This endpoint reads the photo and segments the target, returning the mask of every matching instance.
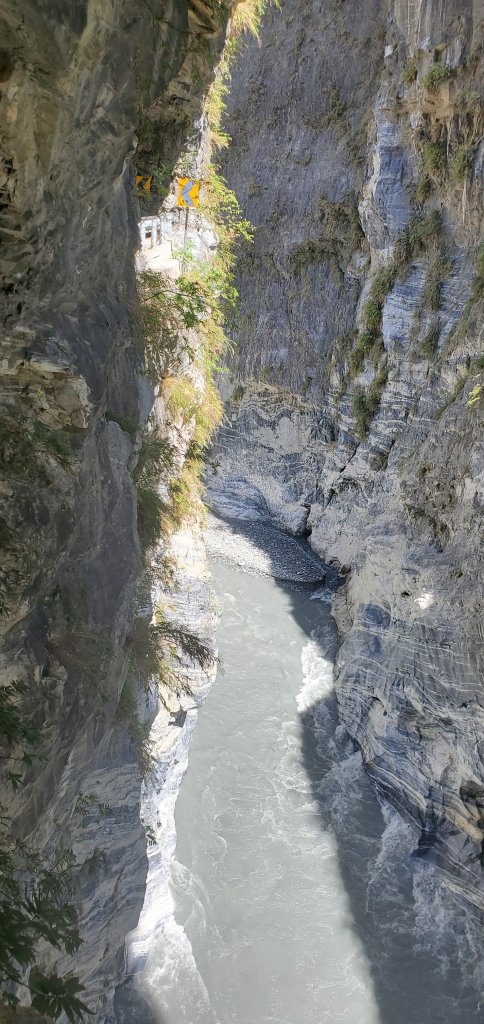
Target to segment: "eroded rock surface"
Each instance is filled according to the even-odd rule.
[[[259,47],[251,44],[233,76],[228,123],[234,137],[224,165],[229,183],[243,197],[245,211],[257,228],[254,245],[237,272],[241,301],[230,379],[222,378],[220,386],[228,401],[226,423],[218,434],[208,485],[212,507],[229,515],[270,520],[295,533],[307,533],[316,553],[344,568],[348,581],[334,602],[341,635],[337,683],[342,719],[359,745],[375,782],[395,806],[421,826],[420,854],[441,864],[450,885],[480,907],[484,906],[482,859],[484,769],[483,756],[483,630],[482,265],[482,61],[483,3],[440,2],[339,4],[318,0],[303,5],[289,0],[266,18]]]
[[[135,581],[141,565],[134,472],[140,445],[140,432],[150,415],[154,391],[143,376],[134,271],[138,211],[134,185],[135,168],[148,166],[153,150],[159,162],[176,160],[197,120],[224,41],[230,3],[219,9],[198,0],[94,0],[43,2],[0,2],[1,255],[0,262],[2,337],[0,348],[0,513],[2,556],[0,575],[1,644],[0,685],[17,679],[26,684],[25,713],[42,732],[44,761],[35,760],[23,788],[1,787],[1,804],[13,818],[14,832],[41,850],[46,864],[61,850],[71,850],[77,860],[75,897],[83,942],[74,965],[97,1021],[111,1020],[113,989],[124,973],[124,937],[137,924],[143,901],[147,866],[147,843],[140,817],[141,779],[136,749],[120,699],[130,666],[125,644],[133,619]],[[45,950],[45,965],[72,970],[71,960]]]

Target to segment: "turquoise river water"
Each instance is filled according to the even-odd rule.
[[[481,1020],[480,925],[458,906],[435,874],[411,856],[417,836],[390,808],[382,808],[362,768],[361,759],[338,720],[333,678],[336,637],[324,588],[312,593],[242,569],[235,558],[213,558],[212,571],[221,617],[218,635],[222,668],[200,714],[176,808],[177,843],[171,885],[175,910],[151,956],[147,973],[152,1002],[158,1024],[447,1024],[473,1024]],[[272,544],[284,543],[274,532]]]

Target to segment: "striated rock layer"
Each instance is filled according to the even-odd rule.
[[[147,867],[147,841],[140,817],[141,779],[136,748],[120,699],[130,666],[125,644],[133,619],[135,582],[141,566],[133,472],[154,395],[142,372],[134,270],[138,212],[134,186],[135,169],[149,169],[153,152],[157,163],[176,161],[197,119],[225,38],[230,3],[220,8],[199,0],[105,0],[57,1],[0,0],[0,124],[2,141],[0,175],[1,286],[0,413],[0,686],[17,679],[27,686],[23,714],[43,733],[42,760],[35,759],[24,786],[15,791],[1,779],[0,803],[12,819],[15,834],[40,850],[46,866],[63,849],[76,857],[75,894],[83,942],[73,966],[97,1021],[110,1020],[114,987],[124,974],[124,937],[137,923],[143,902]],[[73,970],[71,959],[44,950],[43,966]],[[154,713],[147,696],[139,696],[147,717]]]
[[[342,719],[360,747],[369,772],[386,798],[421,827],[420,854],[440,865],[450,886],[484,909],[484,833],[483,549],[484,459],[483,454],[482,231],[483,141],[483,0],[401,0],[334,3],[330,0],[287,1],[267,17],[259,46],[251,43],[234,73],[227,121],[234,137],[224,165],[227,178],[257,229],[254,246],[239,266],[240,318],[234,332],[235,354],[220,387],[228,402],[226,423],[218,434],[208,486],[213,507],[230,515],[270,520],[295,533],[306,533],[316,553],[344,568],[347,579],[333,607],[342,634],[336,682]]]

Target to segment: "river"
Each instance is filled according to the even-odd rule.
[[[321,571],[293,540],[287,569],[272,577],[284,536],[266,528],[258,557],[250,558],[258,544],[233,530],[228,547],[223,527],[211,540],[213,581],[221,615],[218,638],[222,668],[200,713],[176,807],[177,842],[171,882],[174,909],[150,957],[145,978],[158,1024],[446,1024],[481,1023],[480,924],[457,904],[434,872],[412,857],[416,833],[389,808],[382,808],[363,770],[360,757],[339,722],[332,676],[336,639],[326,592],[317,578]],[[305,589],[291,582],[291,576],[306,582]]]

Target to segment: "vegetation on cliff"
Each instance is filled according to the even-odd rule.
[[[0,864],[0,986],[4,1002],[13,1007],[19,1003],[23,989],[28,990],[32,1006],[41,1013],[56,1019],[64,1013],[72,1023],[89,1009],[78,996],[83,988],[77,977],[70,975],[60,978],[55,970],[47,973],[35,965],[38,942],[48,943],[55,949],[74,955],[81,943],[73,899],[73,880],[72,871],[75,861],[71,850],[59,848],[48,868],[45,863],[45,857],[41,851],[15,833],[6,807],[0,805],[2,852]],[[1,757],[9,766],[6,772],[8,781],[13,790],[23,785],[25,771],[41,756],[42,742],[45,738],[37,727],[26,723],[26,709],[22,702],[28,687],[17,680],[0,688],[0,733]]]
[[[122,170],[132,148],[131,111],[139,104],[138,154],[154,175],[157,199],[166,191],[179,153],[211,79],[233,3],[214,2],[199,23],[200,11],[193,6],[194,29],[183,31],[186,6],[180,4],[167,38],[174,51],[162,60],[163,80],[160,84],[150,50],[167,44],[149,17],[137,14],[120,63],[132,69],[132,80],[107,113],[108,98],[118,71],[108,24],[99,25],[92,81],[93,103],[103,110],[112,141],[101,159],[104,136],[92,130],[91,111],[86,107],[84,148],[93,168],[89,188],[97,195],[95,218],[77,201],[78,167],[71,161],[67,193],[61,181],[45,198],[52,240],[71,222],[73,258],[78,260],[80,311],[59,267],[43,285],[42,308],[49,323],[21,335],[20,369],[23,382],[9,392],[0,426],[0,470],[3,472],[0,538],[6,558],[0,573],[0,615],[6,632],[25,617],[26,632],[37,614],[42,625],[29,633],[29,654],[21,668],[35,676],[31,684],[15,681],[0,686],[0,746],[5,776],[0,809],[0,987],[3,1001],[14,1007],[19,998],[53,1020],[64,1014],[72,1022],[88,1011],[81,996],[82,982],[38,964],[63,961],[81,948],[76,908],[82,897],[78,885],[81,865],[76,863],[70,847],[83,800],[75,772],[61,813],[69,816],[56,855],[50,845],[23,838],[31,830],[35,835],[40,787],[33,796],[35,768],[40,776],[51,751],[43,725],[32,724],[30,698],[50,672],[61,694],[54,716],[61,752],[43,796],[49,801],[64,772],[70,736],[64,726],[68,714],[81,732],[87,727],[94,759],[98,745],[111,728],[129,725],[140,751],[140,762],[149,771],[151,751],[138,715],[139,688],[153,675],[175,688],[182,685],[175,670],[182,655],[207,668],[213,654],[198,636],[168,620],[161,607],[151,624],[136,617],[132,628],[125,630],[137,550],[126,451],[139,452],[133,477],[137,493],[139,541],[145,558],[140,590],[145,594],[155,575],[166,590],[174,582],[169,560],[158,543],[198,506],[199,474],[207,443],[222,413],[212,377],[224,341],[223,318],[233,298],[231,246],[238,235],[248,235],[234,197],[212,167],[207,172],[206,215],[212,219],[219,239],[219,249],[211,266],[189,265],[173,289],[147,275],[140,278],[138,313],[127,322],[132,311],[130,202]],[[188,436],[182,467],[171,443],[150,421],[149,428],[142,430],[135,381],[139,362],[132,337],[142,335],[145,374],[161,390],[173,423],[178,417]],[[97,535],[76,562],[75,609],[68,609],[53,564],[68,572],[62,561],[75,528]],[[38,137],[42,139],[44,114],[49,136],[74,149],[61,88],[52,88],[58,108],[39,113]],[[116,576],[106,544],[113,540],[100,514],[112,500],[113,528],[123,538],[119,576],[109,581],[116,593],[106,597],[103,572]],[[234,6],[233,36],[256,30],[262,0],[244,0]],[[10,239],[17,239],[15,217],[21,208],[23,183],[13,171],[5,190]],[[189,346],[196,335],[193,376],[180,378],[172,363],[181,338]],[[36,52],[24,58],[34,84],[48,29],[24,33]],[[45,325],[54,340],[37,378],[26,355],[32,338],[43,353]],[[116,237],[115,271],[110,264],[110,228],[98,239],[99,219],[105,216],[123,237]],[[173,102],[166,87],[188,73],[186,107]],[[98,624],[84,560],[98,560],[91,581],[93,593],[98,585],[101,609]],[[10,284],[18,316],[25,298],[23,273]],[[89,41],[81,59],[71,60],[91,73]],[[68,670],[74,659],[69,636],[77,637],[77,664],[72,680]],[[41,197],[43,167],[37,167],[32,144],[32,165]],[[12,151],[25,144],[11,119]],[[66,14],[66,47],[78,44]],[[64,11],[52,13],[52,37],[63,22]],[[25,278],[36,277],[23,251]],[[57,173],[58,154],[49,152],[49,165]],[[63,347],[61,357],[56,348],[59,319]],[[7,151],[9,169],[23,162]],[[139,65],[144,45],[149,53],[145,68]],[[57,627],[55,644],[49,618],[51,610]],[[99,54],[109,53],[98,74]],[[40,650],[30,657],[33,635]],[[75,72],[69,87],[77,98]],[[14,642],[23,651],[20,628]],[[83,260],[94,244],[101,250]],[[31,224],[30,189],[26,217]],[[42,229],[42,202],[38,202],[38,217]],[[115,423],[129,440],[120,441]]]
[[[144,559],[143,576],[153,585],[153,561],[163,573],[164,558],[158,553],[165,548],[171,533],[202,514],[201,477],[208,444],[222,417],[222,405],[215,383],[215,375],[220,369],[220,358],[227,346],[225,322],[233,313],[237,298],[233,276],[238,243],[251,241],[252,231],[249,221],[243,217],[237,198],[219,174],[213,159],[206,159],[199,213],[215,234],[217,245],[207,260],[195,259],[189,249],[182,253],[183,273],[175,281],[148,269],[138,275],[138,318],[145,370],[165,410],[163,427],[150,422],[144,432],[134,478],[137,490],[139,530]],[[127,650],[139,683],[146,687],[151,679],[158,679],[162,700],[164,686],[176,692],[184,687],[176,673],[176,660],[182,654],[206,669],[212,657],[209,646],[188,631],[168,622],[159,612],[151,620],[139,617],[137,627],[127,640]],[[209,152],[213,155],[227,141],[220,128],[231,63],[246,30],[256,35],[265,4],[262,0],[243,0],[235,7],[230,34],[205,106],[210,138]],[[121,721],[131,721],[132,734],[136,737],[143,772],[151,765],[146,731],[138,720],[129,677],[123,693]],[[185,168],[190,158],[185,155],[171,173]]]

